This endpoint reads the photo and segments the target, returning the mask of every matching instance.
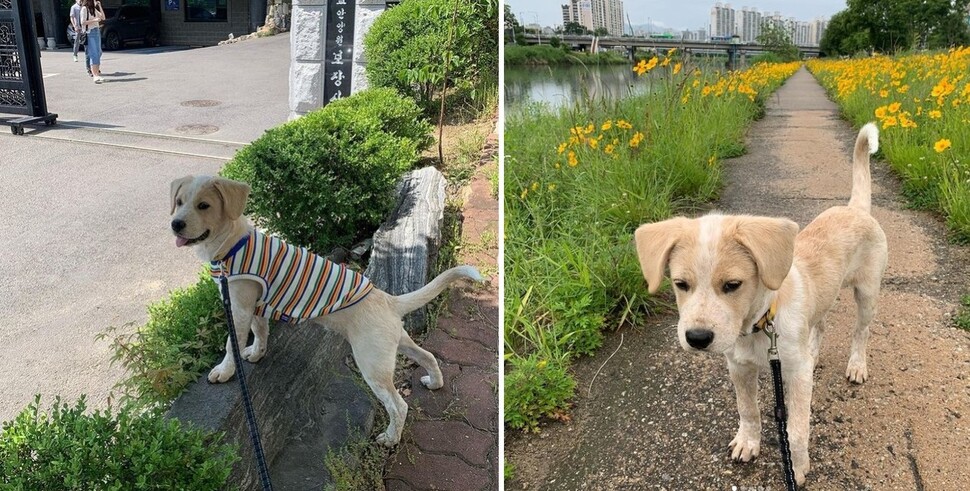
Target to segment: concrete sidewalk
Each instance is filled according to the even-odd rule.
[[[120,367],[109,367],[108,341],[95,342],[95,336],[110,326],[128,326],[124,332],[147,320],[146,305],[163,298],[170,289],[194,283],[202,264],[190,250],[176,249],[169,228],[169,182],[186,174],[214,174],[226,159],[190,156],[211,153],[214,145],[222,147],[221,157],[230,157],[235,146],[194,140],[127,133],[132,131],[180,136],[176,128],[190,124],[215,126],[219,130],[199,137],[246,143],[287,119],[288,36],[284,35],[220,47],[147,54],[139,50],[106,53],[103,64],[109,84],[95,85],[85,73],[83,60],[73,64],[70,51],[44,52],[42,59],[50,111],[59,113],[61,120],[123,131],[82,130],[57,127],[19,137],[0,131],[0,211],[0,250],[4,250],[0,268],[0,336],[5,341],[0,363],[0,420],[10,419],[40,393],[48,403],[55,394],[70,400],[87,393],[94,407],[103,407],[113,385],[125,375]],[[103,144],[73,142],[75,135],[85,131],[96,134]],[[161,142],[181,154],[132,149]],[[190,100],[216,100],[218,105],[194,108],[181,103]]]
[[[970,452],[970,400],[967,396],[966,368],[970,365],[970,335],[953,327],[951,317],[970,279],[970,250],[945,243],[944,226],[930,214],[910,211],[900,196],[900,185],[883,162],[873,162],[873,212],[889,239],[889,262],[869,345],[869,381],[859,386],[844,380],[851,332],[855,322],[855,305],[848,289],[830,314],[815,377],[807,490],[966,490],[970,475],[965,456]],[[539,438],[509,435],[507,449],[518,476],[506,489],[679,489],[779,489],[783,487],[769,376],[761,376],[762,441],[760,457],[748,464],[732,463],[728,446],[737,429],[738,419],[734,392],[722,356],[690,355],[677,345],[675,316],[661,316],[642,326],[625,326],[610,336],[595,356],[576,363],[577,401],[571,424],[551,424]],[[847,204],[851,187],[851,153],[856,134],[810,74],[802,69],[768,100],[766,115],[748,130],[747,155],[725,162],[726,185],[717,207],[725,212],[788,216],[803,226],[828,206]],[[601,367],[593,387],[589,382]]]

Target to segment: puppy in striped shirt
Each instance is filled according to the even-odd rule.
[[[194,246],[199,257],[210,263],[213,279],[227,276],[234,323],[243,359],[256,363],[266,353],[269,319],[287,322],[307,320],[317,322],[343,335],[351,345],[355,360],[366,382],[387,409],[390,424],[377,440],[387,446],[393,446],[400,440],[409,407],[393,385],[396,352],[401,352],[421,365],[429,373],[420,380],[429,390],[440,389],[444,382],[438,363],[432,354],[416,345],[404,329],[402,316],[427,304],[453,282],[462,278],[483,281],[475,267],[461,266],[447,270],[417,291],[397,296],[390,295],[374,287],[366,277],[344,266],[256,230],[242,214],[251,188],[245,183],[210,176],[187,176],[171,182],[172,228],[178,247]],[[230,380],[236,370],[230,343],[227,338],[226,356],[207,376],[212,384]],[[244,347],[250,328],[256,338],[251,346]]]

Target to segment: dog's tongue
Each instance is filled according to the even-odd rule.
[[[185,246],[188,242],[188,239],[184,238],[180,236],[176,236],[176,246],[179,247]]]

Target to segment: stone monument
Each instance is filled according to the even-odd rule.
[[[373,22],[387,7],[387,0],[293,0],[291,43],[291,62],[289,76],[289,97],[290,119],[295,119],[332,101],[367,87],[363,39]]]

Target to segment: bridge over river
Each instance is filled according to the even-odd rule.
[[[632,59],[633,54],[637,48],[648,48],[656,50],[664,50],[675,48],[692,53],[726,53],[730,55],[734,49],[741,56],[766,52],[767,47],[756,44],[736,44],[730,41],[716,41],[712,42],[638,37],[615,36],[569,35],[557,36],[562,43],[589,51],[593,51],[599,48],[610,48],[621,47],[626,48]],[[523,37],[526,44],[548,44],[552,37],[527,34]],[[798,50],[806,57],[819,57],[820,50],[818,46],[797,46]]]

